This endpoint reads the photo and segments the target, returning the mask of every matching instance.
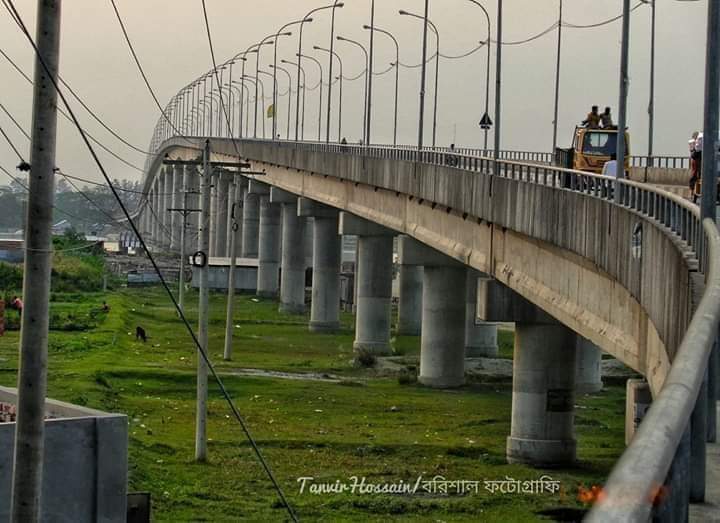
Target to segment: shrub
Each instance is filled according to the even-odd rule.
[[[368,351],[363,349],[359,349],[357,353],[355,360],[359,365],[363,367],[368,368],[374,367],[377,361],[376,357]]]

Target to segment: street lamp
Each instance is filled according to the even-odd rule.
[[[437,51],[436,56],[436,69],[435,82],[434,105],[433,132],[432,147],[435,148],[436,144],[437,118],[438,91],[439,89],[439,71],[440,49],[440,44],[439,33],[434,23],[426,17],[414,14],[400,9],[399,14],[414,17],[424,21],[425,25],[431,27],[436,36],[436,47]]]
[[[359,47],[363,52],[365,56],[365,89],[364,100],[363,123],[363,131],[360,136],[364,138],[364,134],[367,128],[366,124],[367,122],[367,109],[368,107],[367,102],[368,84],[369,62],[369,56],[367,51],[364,46],[360,43],[354,40],[340,36],[337,36],[337,40],[353,44]]]
[[[276,35],[270,35],[261,40],[258,46],[256,60],[256,71],[255,75],[256,81],[258,78],[259,70],[260,54],[261,46],[267,42],[269,44],[273,44],[275,41],[271,40]],[[256,92],[255,110],[254,127],[254,137],[257,138],[258,113],[257,92]],[[264,95],[263,97],[263,104],[264,102]],[[256,84],[256,88],[257,90],[257,82]]]
[[[294,62],[282,59],[281,63],[297,67],[300,72],[302,76],[302,129],[300,135],[303,141],[304,139],[305,108],[306,90],[306,76],[305,71],[303,67],[299,65],[299,62]],[[297,142],[298,131],[298,122],[296,125],[296,140]],[[296,107],[296,114],[300,114],[300,107]]]
[[[307,55],[298,55],[298,58],[306,58],[314,62],[319,68],[320,73],[319,92],[320,99],[319,100],[319,107],[318,130],[318,142],[322,141],[321,140],[321,130],[323,107],[323,71],[321,63],[315,58],[311,56]]]
[[[296,142],[298,139],[298,131],[300,115],[300,74],[302,58],[302,40],[304,25],[308,20],[312,20],[311,16],[318,11],[329,9],[334,9],[337,7],[341,7],[345,4],[336,2],[331,5],[328,5],[316,8],[306,14],[300,24],[300,27],[298,43],[298,50],[296,54],[298,58],[297,64],[298,74],[297,92],[296,115]]]
[[[380,28],[366,25],[362,26],[366,30],[372,30],[386,35],[391,38],[395,45],[396,50],[395,73],[395,92],[394,115],[394,136],[393,145],[397,145],[397,134],[398,112],[399,77],[399,44],[396,38],[389,32]]]
[[[339,82],[339,105],[338,128],[338,142],[342,141],[341,140],[342,130],[342,109],[343,87],[343,63],[340,56],[335,51],[314,45],[314,49],[317,50],[327,52],[330,54],[331,58],[334,57],[338,60],[340,67],[340,75],[336,78]],[[329,136],[328,139],[329,142]]]
[[[342,8],[345,4],[341,2],[335,2],[332,8],[331,28],[330,37],[330,48],[328,82],[329,82],[328,89],[328,110],[327,108],[326,142],[329,143],[330,139],[331,108],[332,96],[333,60],[334,49],[335,11],[336,8]],[[342,79],[341,81],[341,88],[342,86]],[[340,105],[340,111],[342,108]]]
[[[267,117],[267,111],[265,103],[264,90],[263,88],[263,138],[266,139],[266,136],[265,121]],[[263,70],[259,70],[259,73],[269,76],[272,81],[275,82],[276,77],[272,74],[268,72]],[[274,140],[274,136],[272,139]]]
[[[304,22],[312,22],[312,18],[309,19],[306,19],[293,21],[286,24],[282,27],[280,29],[276,35],[274,43],[274,54],[272,67],[274,76],[273,81],[274,86],[278,85],[276,76],[277,70],[277,46],[279,37],[285,29],[294,25],[301,24]],[[273,95],[273,105],[274,109],[273,118],[273,140],[275,139],[277,124],[277,92],[274,88]],[[291,87],[289,89],[290,92],[288,96],[290,99]],[[288,123],[290,116],[288,112]]]
[[[269,66],[276,71],[278,70],[282,71],[287,75],[288,79],[288,100],[287,123],[287,129],[286,140],[290,141],[290,117],[291,113],[292,91],[292,79],[291,75],[289,71],[283,67],[274,65]]]

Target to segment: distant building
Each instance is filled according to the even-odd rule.
[[[0,261],[12,263],[20,263],[24,261],[24,240],[20,239],[0,239]]]

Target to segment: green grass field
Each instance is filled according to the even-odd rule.
[[[624,389],[611,386],[601,394],[579,398],[576,420],[579,462],[573,469],[539,470],[505,463],[505,439],[510,430],[511,382],[476,383],[455,391],[433,391],[417,385],[401,385],[396,378],[377,378],[373,372],[352,365],[352,315],[343,316],[344,331],[337,335],[308,334],[305,317],[280,315],[275,303],[242,296],[237,298],[234,334],[234,361],[222,362],[225,299],[220,295],[211,295],[211,356],[289,499],[302,521],[497,521],[502,522],[543,520],[542,511],[582,508],[576,500],[578,487],[602,483],[623,448]],[[287,516],[243,433],[213,383],[209,407],[209,463],[196,465],[193,460],[195,377],[196,356],[190,338],[166,298],[158,289],[128,289],[108,294],[54,294],[51,310],[56,320],[50,338],[49,395],[54,398],[128,415],[130,440],[130,490],[152,492],[154,521],[285,521]],[[364,477],[370,483],[428,480],[439,474],[451,480],[480,480],[480,492],[463,496],[326,494],[300,493],[298,478],[311,477],[324,484]],[[491,494],[483,488],[482,480],[536,479],[545,473],[562,482],[562,491],[554,495]],[[18,333],[10,330],[0,341],[0,384],[16,385]],[[234,369],[259,369],[297,373],[328,373],[344,378],[338,382],[232,375]],[[419,338],[399,338],[393,341],[399,352],[411,356],[419,351]],[[501,356],[511,357],[512,333],[501,334]],[[142,325],[150,337],[147,344],[135,342],[135,326]],[[195,321],[196,294],[190,293],[188,315]],[[104,299],[112,308],[108,315],[95,313]],[[78,324],[87,330],[73,330]]]

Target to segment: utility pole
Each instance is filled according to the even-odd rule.
[[[238,193],[242,192],[237,188],[242,187],[233,179],[231,186],[231,193],[234,198],[234,203],[232,207],[232,231],[230,245],[230,266],[228,278],[228,295],[227,300],[226,323],[225,341],[224,350],[224,359],[228,361],[232,360],[232,343],[233,323],[235,284],[236,258],[236,247],[240,225],[236,212],[239,206],[240,198]]]
[[[557,146],[558,125],[559,103],[560,77],[561,59],[562,30],[563,12],[563,0],[559,0],[558,38],[557,41],[557,60],[556,67],[555,90],[554,110],[553,127],[553,139],[552,152],[554,156]]]
[[[187,225],[187,217],[193,213],[200,213],[201,209],[188,209],[188,205],[187,198],[188,194],[198,194],[195,192],[186,189],[183,193],[183,208],[169,208],[168,212],[179,212],[182,218],[182,223],[180,241],[180,256],[179,277],[178,302],[181,310],[184,312],[185,283],[184,278],[186,258],[187,256],[186,239]]]
[[[201,211],[199,228],[198,251],[205,254],[202,265],[199,269],[200,274],[199,283],[198,336],[198,340],[202,349],[208,357],[209,292],[208,283],[209,270],[208,263],[208,256],[210,245],[210,213],[212,174],[210,158],[210,141],[206,139],[203,156],[203,172],[201,180]],[[198,354],[196,385],[196,420],[195,443],[195,461],[205,462],[207,458],[207,409],[208,387],[208,366],[202,354]]]
[[[52,260],[52,221],[55,187],[57,112],[57,86],[62,0],[38,0],[36,42],[38,52],[35,58],[33,97],[33,121],[31,143],[27,224],[25,231],[25,247],[23,293],[25,307],[21,322],[20,359],[18,378],[18,394],[11,504],[11,518],[14,523],[32,523],[40,521],[44,451],[45,399],[47,388],[47,360],[49,313],[49,301]]]
[[[499,170],[501,127],[501,67],[502,61],[501,57],[502,51],[502,0],[498,0],[497,24],[496,63],[495,115],[494,150],[494,174],[499,175]]]
[[[629,50],[630,26],[630,0],[623,0],[622,35],[620,74],[620,92],[618,122],[617,145],[617,153],[616,157],[617,165],[617,179],[625,179],[625,169],[626,147],[625,138],[627,107],[627,99],[629,79],[628,74]],[[615,193],[615,198],[622,198],[622,186]]]
[[[422,58],[421,75],[420,98],[419,122],[418,151],[422,151],[423,146],[424,130],[425,95],[426,83],[426,72],[427,50],[427,42],[429,6],[429,0],[425,0],[423,31],[423,39]]]
[[[372,103],[373,68],[374,60],[374,38],[375,0],[371,0],[371,5],[370,39],[369,54],[369,67],[367,93],[367,110],[365,136],[365,141],[366,147],[370,147],[371,133]]]

